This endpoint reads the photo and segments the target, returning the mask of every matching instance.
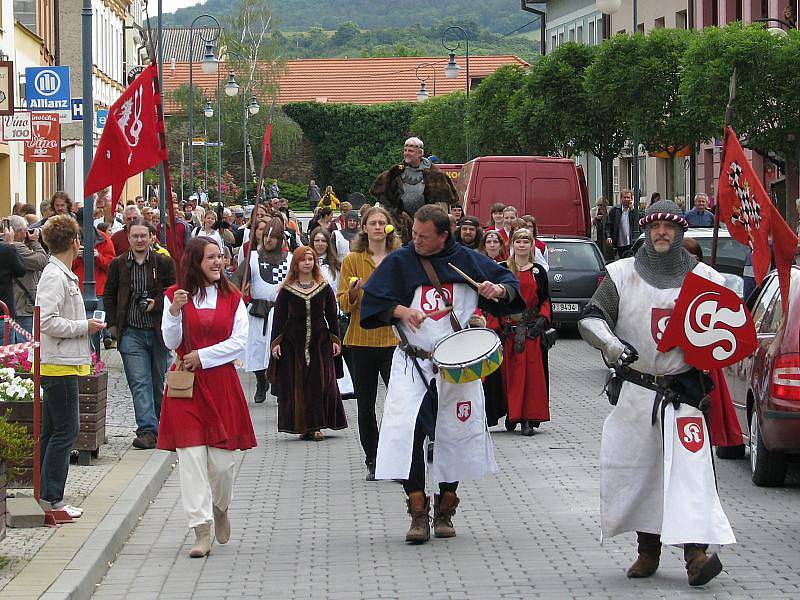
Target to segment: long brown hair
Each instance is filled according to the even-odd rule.
[[[213,245],[218,248],[220,247],[215,240],[206,236],[198,236],[189,240],[184,250],[181,262],[181,277],[180,285],[182,289],[188,292],[191,298],[199,292],[201,300],[205,298],[205,291],[206,283],[201,268],[206,246]],[[215,284],[222,295],[228,295],[236,290],[234,286],[222,272],[220,278]]]
[[[397,234],[397,227],[393,224],[393,220],[389,212],[381,206],[373,206],[365,210],[361,217],[361,229],[351,242],[351,252],[358,252],[368,251],[369,243],[368,236],[363,230],[371,215],[375,213],[380,213],[386,218],[387,224],[391,224],[395,229],[390,233],[386,235],[385,241],[387,254],[400,246],[400,240]]]
[[[309,244],[313,250],[314,245],[314,241],[317,235],[321,234],[325,239],[327,246],[326,256],[325,260],[327,265],[332,269],[334,275],[340,272],[341,268],[341,262],[330,232],[321,227],[317,227],[309,234]]]
[[[299,277],[299,264],[305,254],[311,254],[314,260],[314,266],[311,274],[313,279],[319,284],[327,281],[321,271],[318,261],[318,257],[312,247],[308,246],[301,246],[294,250],[290,267],[287,275],[282,285],[285,286],[295,284]]]
[[[524,238],[529,240],[531,243],[529,259],[532,264],[534,261],[535,245],[534,247],[535,238],[531,231],[525,228],[520,228],[513,233],[510,239],[510,247],[513,248],[513,243],[518,239]],[[517,264],[515,255],[511,254],[507,260],[508,268],[515,274],[519,273],[519,268]]]
[[[497,261],[504,261],[508,257],[505,243],[501,235],[497,230],[490,230],[485,232],[481,240],[477,251],[487,256],[488,256],[486,249],[486,241],[488,237],[495,236],[499,240],[500,246],[498,257],[490,257]]]

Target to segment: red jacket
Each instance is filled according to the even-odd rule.
[[[94,267],[96,294],[99,297],[103,295],[106,281],[107,272],[111,262],[116,256],[114,245],[110,238],[105,232],[95,229],[95,248],[99,254],[95,256]],[[73,262],[72,269],[79,279],[79,284],[83,292],[84,274],[84,264],[82,259],[78,258]]]

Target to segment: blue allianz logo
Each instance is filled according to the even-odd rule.
[[[34,79],[34,87],[39,94],[43,96],[52,96],[58,93],[61,86],[61,79],[53,70],[48,69],[38,72]]]

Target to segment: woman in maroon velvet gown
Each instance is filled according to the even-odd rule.
[[[310,247],[303,246],[295,249],[289,273],[276,300],[273,322],[269,375],[271,384],[278,383],[278,429],[282,432],[301,434],[302,439],[319,441],[324,439],[321,429],[342,429],[348,426],[337,383],[337,370],[335,359],[341,361],[341,343],[338,333],[338,314],[335,292],[327,282],[319,267],[316,254]]]

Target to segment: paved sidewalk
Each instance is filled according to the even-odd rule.
[[[171,455],[149,451],[130,450],[136,426],[129,392],[118,353],[113,350],[102,353],[109,372],[109,381],[106,426],[107,443],[100,448],[99,457],[89,466],[70,465],[65,494],[69,503],[84,508],[85,514],[73,523],[54,528],[46,527],[18,529],[8,528],[6,538],[0,542],[0,554],[7,562],[0,571],[0,598],[39,598],[48,588],[52,591],[58,587],[64,592],[76,591],[90,579],[92,583],[81,597],[88,597],[94,585],[107,570],[109,560],[113,558],[152,496],[158,491],[170,467]],[[32,489],[9,490],[10,494],[32,496]],[[116,544],[100,543],[101,538],[108,542],[121,535]],[[129,515],[137,506],[135,498],[139,501],[138,513]],[[127,490],[132,481],[138,490]]]
[[[303,442],[292,436],[276,433],[275,399],[250,407],[260,446],[241,455],[231,511],[233,534],[229,545],[215,544],[208,559],[187,558],[192,541],[180,501],[177,472],[171,475],[95,593],[95,599],[266,598],[580,598],[800,598],[800,518],[797,511],[800,487],[796,469],[785,488],[757,488],[749,481],[747,461],[717,461],[721,496],[740,543],[722,554],[725,571],[705,589],[689,589],[679,550],[665,548],[660,571],[650,580],[627,581],[625,571],[635,555],[632,536],[619,536],[600,545],[597,458],[602,421],[610,408],[599,394],[604,376],[599,355],[577,339],[561,340],[551,355],[553,421],[529,439],[497,429],[494,438],[500,474],[481,482],[466,482],[458,489],[462,502],[454,521],[459,537],[418,546],[405,546],[403,539],[409,523],[401,487],[391,482],[366,483],[357,431],[354,401],[345,401],[350,428],[330,434],[323,443]],[[252,377],[245,376],[246,392],[252,394]]]

